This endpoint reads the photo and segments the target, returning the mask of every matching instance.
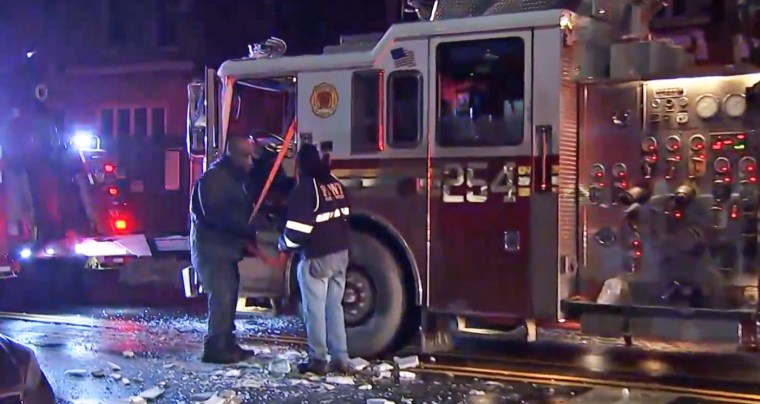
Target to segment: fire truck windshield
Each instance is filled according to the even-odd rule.
[[[523,135],[525,81],[525,44],[521,38],[507,37],[445,43],[440,44],[437,48],[437,67],[439,72],[438,91],[440,112],[437,139],[440,145],[452,147],[461,147],[508,146],[522,143]]]
[[[296,104],[295,89],[296,85],[293,78],[285,77],[262,80],[243,80],[236,82],[234,89],[230,123],[228,133],[230,137],[260,136],[268,134],[272,134],[283,137],[294,117]]]

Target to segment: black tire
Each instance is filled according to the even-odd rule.
[[[366,271],[374,287],[375,309],[367,319],[358,326],[347,325],[347,334],[349,354],[351,357],[376,358],[393,349],[396,340],[402,330],[407,304],[407,294],[402,280],[403,276],[401,267],[390,250],[376,238],[364,233],[352,232],[350,248],[350,266],[355,265],[363,267]],[[294,288],[292,296],[298,305],[296,309],[301,317],[300,291],[298,290],[294,266],[292,270]]]
[[[351,239],[350,261],[355,263],[365,268],[375,288],[375,309],[370,318],[361,325],[347,328],[349,354],[353,357],[375,358],[392,349],[401,330],[407,305],[407,298],[404,286],[402,269],[390,249],[375,238],[363,233],[352,232]]]

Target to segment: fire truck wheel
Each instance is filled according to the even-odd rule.
[[[376,357],[391,349],[402,327],[406,303],[406,295],[402,279],[402,269],[389,248],[376,239],[366,234],[353,232],[351,238],[350,260],[343,303],[347,329],[349,353],[353,357],[358,356],[368,358]]]

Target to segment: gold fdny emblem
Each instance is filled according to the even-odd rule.
[[[337,109],[339,101],[338,92],[334,85],[324,82],[314,87],[310,99],[312,111],[315,115],[321,118],[327,118],[333,115]]]

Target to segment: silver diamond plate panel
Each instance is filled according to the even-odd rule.
[[[567,9],[574,10],[582,0],[438,0],[438,5],[433,20],[461,18],[480,16],[503,14],[554,9]]]

